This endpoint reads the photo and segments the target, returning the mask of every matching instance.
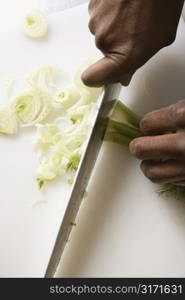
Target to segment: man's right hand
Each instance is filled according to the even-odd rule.
[[[93,86],[101,86],[106,84],[119,82],[124,85],[128,85],[134,73],[162,48],[171,44],[175,39],[177,28],[183,5],[184,0],[91,0],[89,5],[90,17],[89,27],[91,32],[95,35],[96,46],[103,52],[104,58],[100,60],[86,70],[82,75],[82,79],[86,85]]]

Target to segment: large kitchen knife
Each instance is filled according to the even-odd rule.
[[[94,125],[92,129],[88,140],[87,145],[85,150],[77,173],[75,179],[70,198],[63,220],[59,230],[53,250],[50,259],[46,272],[45,277],[49,278],[54,277],[56,271],[58,266],[67,241],[69,237],[72,227],[72,223],[74,222],[89,181],[90,177],[101,147],[107,124],[109,114],[112,110],[116,101],[114,100],[119,94],[121,86],[118,84],[106,86],[101,96],[100,103],[100,107],[96,116]]]

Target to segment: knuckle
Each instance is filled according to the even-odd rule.
[[[113,52],[114,54],[115,45],[115,37],[110,31],[109,33],[109,29],[104,26],[103,27],[103,22],[97,29],[95,36],[95,38],[96,46],[100,49],[106,50],[109,53]],[[118,57],[119,55],[119,51],[115,51],[115,56],[118,52]]]
[[[98,32],[97,32],[95,36],[95,43],[97,47],[97,48],[101,49],[105,49],[106,47],[107,42],[106,40],[106,36],[104,32],[102,31]]]

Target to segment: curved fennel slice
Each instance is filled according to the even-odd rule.
[[[72,86],[71,86],[63,88],[60,92],[58,92],[54,100],[58,104],[60,104],[60,107],[64,109],[67,109],[72,106],[81,98],[81,94],[79,90],[76,87]]]
[[[32,126],[35,124],[42,122],[48,115],[51,109],[51,104],[49,100],[48,94],[40,91],[38,90],[30,90],[17,97],[12,101],[11,106],[13,111],[17,117],[21,124],[25,125],[26,126]]]
[[[97,111],[97,100],[100,93],[101,89],[87,87],[81,81],[82,68],[78,69],[75,75],[75,80],[71,80],[66,87],[66,79],[62,77],[60,83],[58,80],[58,69],[50,65],[45,65],[30,74],[26,79],[26,88],[16,96],[11,97],[12,99],[10,103],[7,107],[0,110],[0,133],[14,135],[20,126],[25,127],[31,126],[36,129],[36,133],[33,139],[33,143],[37,152],[38,160],[37,182],[39,189],[43,188],[45,182],[50,182],[62,176],[66,178],[71,185],[79,165],[93,121],[94,116]]]
[[[27,36],[33,38],[41,38],[47,35],[48,31],[48,23],[46,17],[38,10],[34,10],[32,11],[26,15],[23,21],[22,28],[22,32]]]

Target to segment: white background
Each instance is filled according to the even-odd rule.
[[[153,194],[154,186],[144,179],[135,160],[131,160],[129,154],[119,146],[105,145],[102,150],[99,160],[99,165],[91,184],[88,197],[84,202],[77,221],[77,225],[74,229],[73,234],[64,255],[58,276],[109,276],[132,276],[185,276],[184,266],[185,254],[185,206],[183,202],[172,199],[164,200],[157,197]],[[122,98],[137,98],[140,94],[140,101],[149,98],[148,90],[153,101],[151,106],[146,101],[144,107],[137,102],[137,111],[143,113],[155,107],[155,98],[160,100],[164,105],[167,100],[176,101],[185,96],[184,86],[185,64],[182,54],[182,45],[179,40],[178,47],[166,51],[154,60],[152,65],[138,75],[130,88],[123,91]],[[31,0],[0,0],[0,25],[3,26],[8,17],[16,21],[28,11],[34,7],[43,7],[43,1]],[[179,38],[183,40],[183,26],[181,23],[181,33]],[[130,170],[134,170],[136,181],[134,181]],[[121,195],[129,194],[128,198],[121,199]],[[146,91],[146,81],[149,87]],[[140,78],[147,79],[140,82]],[[174,65],[170,62],[174,59]],[[147,194],[152,196],[146,198]]]

